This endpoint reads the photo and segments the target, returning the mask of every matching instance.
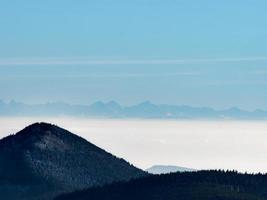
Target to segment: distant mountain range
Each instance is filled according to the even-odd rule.
[[[145,170],[147,171],[147,172],[151,174],[165,174],[179,172],[192,172],[197,170],[195,169],[187,168],[183,167],[168,165],[155,165]]]
[[[31,105],[13,101],[7,103],[0,100],[0,116],[73,116],[80,117],[103,118],[133,118],[168,119],[236,119],[267,120],[267,111],[258,109],[253,111],[248,111],[240,109],[236,107],[222,110],[218,110],[208,107],[195,107],[184,105],[169,105],[163,104],[157,105],[148,101],[132,106],[123,106],[116,102],[112,101],[105,103],[101,101],[96,102],[90,105],[73,105],[59,102],[53,103],[39,104]]]
[[[0,200],[49,200],[62,193],[70,192],[95,186],[99,186],[117,181],[124,181],[143,176],[147,174],[141,170],[131,165],[124,160],[118,158],[90,143],[84,139],[54,125],[43,123],[37,123],[27,127],[21,131],[14,135],[9,136],[0,140]]]

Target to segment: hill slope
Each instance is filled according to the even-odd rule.
[[[94,188],[82,191],[78,191],[71,194],[67,194],[56,198],[56,200],[136,200],[267,200],[267,175],[257,175],[239,174],[235,172],[211,171],[199,171],[197,172],[190,172],[176,173],[165,175],[154,175],[126,182],[116,183],[102,187]]]
[[[49,199],[63,192],[68,192],[93,186],[106,184],[114,181],[127,180],[145,175],[145,173],[131,165],[122,159],[117,158],[85,140],[63,129],[56,126],[44,123],[37,123],[27,127],[15,135],[9,136],[0,141],[0,199],[10,200],[23,199]]]

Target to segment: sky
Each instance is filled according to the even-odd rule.
[[[155,103],[184,104],[195,106],[209,106],[215,108],[226,108],[234,106],[250,110],[258,108],[267,110],[267,14],[266,10],[267,2],[263,0],[228,0],[222,1],[204,0],[200,1],[194,0],[137,0],[133,1],[117,0],[80,0],[76,1],[66,0],[48,0],[44,1],[32,0],[1,0],[0,13],[0,99],[7,101],[14,100],[29,103],[42,103],[54,101],[62,101],[75,104],[89,104],[98,100],[108,101],[115,100],[125,105],[133,104],[143,101],[149,100]]]

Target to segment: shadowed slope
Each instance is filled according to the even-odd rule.
[[[132,200],[267,200],[267,194],[266,190],[267,186],[267,175],[259,175],[240,174],[235,172],[213,171],[200,171],[196,172],[183,172],[160,175],[151,175],[147,177],[137,179],[126,182],[115,183],[102,187],[92,188],[85,190],[63,195],[56,198],[55,200]]]
[[[62,192],[68,192],[93,186],[106,184],[121,180],[127,180],[145,175],[145,173],[131,165],[122,159],[117,158],[85,140],[84,139],[56,126],[44,123],[37,123],[27,127],[15,135],[9,136],[0,141],[0,199],[13,199],[48,199]]]

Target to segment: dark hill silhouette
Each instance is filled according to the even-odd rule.
[[[226,172],[222,171],[198,171],[196,172],[181,172],[162,175],[154,175],[125,182],[115,183],[102,187],[98,187],[59,196],[54,200],[131,200],[267,200],[267,175],[257,175],[241,174],[231,171]]]
[[[90,143],[84,139],[54,125],[43,123],[36,123],[31,125],[14,135],[9,136],[0,140],[0,199],[6,200],[41,199],[50,199],[63,192],[69,192],[93,186],[101,185],[118,181],[127,180],[146,175],[143,171],[136,168],[128,163],[124,160],[118,158]]]

